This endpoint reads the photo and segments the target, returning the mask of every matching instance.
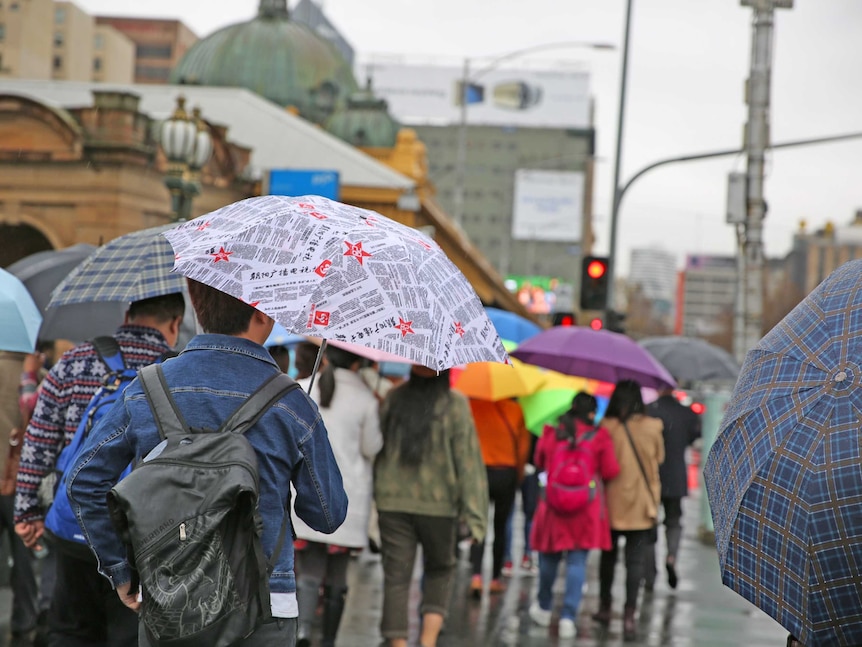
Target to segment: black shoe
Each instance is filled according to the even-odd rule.
[[[671,589],[676,589],[678,584],[678,578],[674,562],[670,560],[666,562],[666,567],[668,578],[668,583]]]

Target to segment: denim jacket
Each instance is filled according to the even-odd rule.
[[[344,522],[348,501],[322,419],[314,402],[299,388],[282,397],[245,435],[257,453],[260,478],[260,511],[264,522],[262,542],[267,557],[272,554],[289,499],[291,482],[296,492],[292,505],[298,517],[319,532],[332,533]],[[130,581],[131,574],[124,549],[112,526],[105,506],[106,494],[128,463],[146,456],[161,440],[143,390],[137,379],[126,388],[122,398],[92,429],[68,482],[68,493],[88,542],[98,558],[100,572],[116,585]],[[262,383],[279,369],[263,347],[249,340],[225,335],[201,334],[192,339],[180,355],[163,363],[164,374],[174,399],[191,427],[215,429]],[[297,612],[293,545],[288,539],[284,544],[270,579],[274,617],[295,617]]]

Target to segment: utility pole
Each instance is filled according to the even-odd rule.
[[[765,155],[770,145],[769,118],[774,20],[774,8],[793,8],[793,0],[741,0],[741,6],[753,7],[753,23],[750,74],[746,84],[745,97],[748,108],[748,119],[744,133],[743,147],[747,156],[746,191],[746,210],[744,222],[737,226],[737,289],[734,334],[734,355],[740,363],[744,360],[746,353],[757,344],[762,335],[764,276],[763,220],[767,212],[764,197],[764,177]]]

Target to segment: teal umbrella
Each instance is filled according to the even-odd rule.
[[[23,283],[13,275],[4,270],[0,269],[0,350],[23,352],[34,352],[38,335],[42,320],[39,310]]]

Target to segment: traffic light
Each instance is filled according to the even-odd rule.
[[[609,276],[608,267],[608,257],[587,256],[582,259],[580,297],[580,309],[585,310],[604,310],[606,306]]]
[[[574,313],[570,312],[555,312],[553,316],[552,322],[553,326],[566,326],[568,327],[575,326],[577,323]]]
[[[603,327],[603,322],[600,317],[596,317],[591,320],[589,324],[590,328],[594,330],[601,330]]]

